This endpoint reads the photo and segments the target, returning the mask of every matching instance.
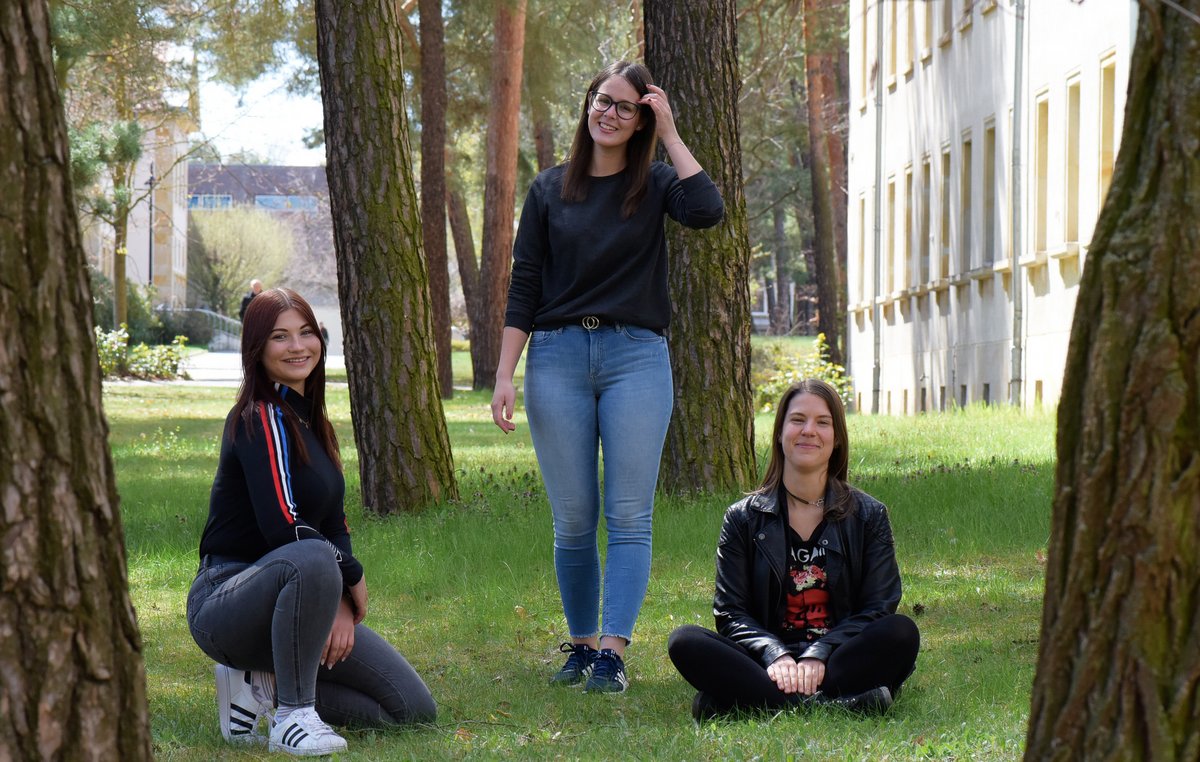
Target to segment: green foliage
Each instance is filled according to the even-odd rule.
[[[332,388],[327,403],[346,458],[348,508],[356,555],[364,562],[372,596],[368,624],[398,646],[428,683],[441,708],[436,725],[404,731],[346,730],[352,759],[580,759],[596,757],[596,749],[624,749],[638,759],[966,760],[1008,762],[1022,755],[1036,655],[1054,468],[1054,414],[1023,415],[1003,407],[915,417],[851,416],[853,481],[889,505],[905,587],[901,609],[921,627],[922,649],[916,670],[892,711],[883,719],[863,719],[836,712],[767,715],[694,727],[687,711],[694,691],[676,674],[664,650],[669,632],[686,622],[712,627],[713,554],[723,511],[738,495],[659,499],[655,508],[654,569],[627,663],[633,686],[624,697],[605,697],[547,688],[544,680],[562,662],[555,646],[567,635],[553,573],[551,521],[521,405],[514,434],[505,436],[491,424],[486,395],[467,391],[445,404],[463,499],[420,514],[380,520],[362,515],[347,390]],[[250,759],[246,751],[225,744],[218,733],[210,662],[192,642],[184,615],[224,420],[237,390],[167,384],[152,386],[107,385],[104,394],[129,555],[129,580],[142,634],[156,754],[170,760]],[[755,420],[758,450],[765,453],[772,421],[765,413]]]
[[[171,379],[179,376],[187,340],[187,336],[176,336],[170,344],[149,346],[143,343],[129,347],[130,337],[123,323],[116,331],[107,332],[98,326],[95,329],[100,368],[105,378],[128,377],[143,379]]]
[[[764,412],[770,412],[788,387],[807,378],[817,378],[825,381],[835,388],[846,407],[852,403],[852,383],[844,367],[830,362],[828,345],[824,333],[818,334],[812,352],[803,355],[789,354],[779,342],[759,345],[751,351],[759,355],[756,360],[752,359],[752,368],[760,369],[756,373],[761,380],[754,380],[756,408]]]
[[[266,284],[276,283],[295,247],[293,234],[290,228],[267,212],[247,207],[236,207],[222,210],[193,211],[189,231],[189,288],[197,302],[225,315],[236,315],[241,298],[246,291],[252,278],[259,278]]]
[[[152,308],[156,291],[153,286],[127,283],[127,320],[126,327],[130,340],[137,343],[158,344],[168,343],[174,334],[164,334],[165,329],[158,312]],[[95,268],[88,267],[93,299],[93,318],[95,326],[106,331],[114,331],[114,290],[112,282]]]

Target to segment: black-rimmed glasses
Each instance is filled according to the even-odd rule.
[[[640,108],[638,104],[630,101],[614,101],[609,95],[592,90],[589,94],[589,104],[592,109],[602,114],[615,106],[615,110],[618,117],[623,120],[631,120],[639,114]]]

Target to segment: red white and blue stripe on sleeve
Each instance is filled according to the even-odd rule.
[[[259,406],[259,412],[265,432],[272,480],[278,504],[285,520],[289,526],[294,526],[299,517],[298,509],[292,491],[292,482],[289,463],[288,444],[283,422],[283,411],[273,404],[267,403]]]

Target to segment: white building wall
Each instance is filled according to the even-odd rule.
[[[1016,18],[1012,0],[945,0],[941,3],[851,0],[848,267],[848,358],[859,410],[903,414],[983,401],[1008,400],[1012,374],[1013,288],[1021,288],[1025,304],[1024,404],[1057,401],[1079,276],[1099,204],[1101,62],[1115,64],[1114,141],[1118,140],[1136,7],[1125,0],[1080,5],[1067,0],[1026,1],[1025,90],[1022,96],[1022,246],[1012,245],[1011,195]],[[1078,227],[1073,243],[1067,240],[1067,135],[1068,86],[1078,82]],[[1039,96],[1049,107],[1046,151],[1047,191],[1039,197],[1030,186]],[[1043,204],[1047,243],[1038,253],[1029,223]],[[880,325],[879,407],[874,403],[875,321]],[[883,78],[882,139],[877,140],[875,75]],[[883,55],[877,54],[876,8],[883,10]],[[943,178],[943,157],[948,157],[948,175]],[[994,146],[988,163],[989,132]],[[876,171],[883,177],[877,195]]]
[[[180,119],[169,118],[144,137],[144,154],[134,169],[134,199],[142,198],[131,210],[129,220],[126,269],[128,282],[145,286],[153,280],[156,289],[155,304],[183,307],[186,303],[187,273],[187,155],[188,150],[187,123]],[[149,182],[152,173],[155,179],[153,191],[154,223],[153,266],[149,265],[151,249],[149,226],[150,209]]]

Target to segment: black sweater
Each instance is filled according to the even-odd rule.
[[[718,190],[704,171],[680,181],[672,167],[656,161],[650,167],[646,195],[631,218],[621,216],[628,172],[590,178],[586,200],[569,204],[560,197],[566,164],[542,171],[533,182],[523,208],[516,240],[505,325],[526,331],[577,322],[587,315],[609,321],[634,324],[662,332],[668,327],[671,309],[667,286],[667,251],[663,214],[690,228],[712,227],[722,219],[724,206]]]
[[[334,549],[346,587],[356,584],[363,576],[362,566],[353,556],[343,505],[345,485],[343,475],[306,425],[298,426],[310,459],[306,465],[295,452],[283,422],[285,412],[272,403],[257,402],[249,433],[243,421],[232,413],[227,418],[216,476],[211,490],[209,514],[199,547],[201,557],[211,554],[252,562],[281,545],[304,539],[324,540]],[[304,422],[310,420],[311,402],[287,387],[279,387],[284,401]]]

